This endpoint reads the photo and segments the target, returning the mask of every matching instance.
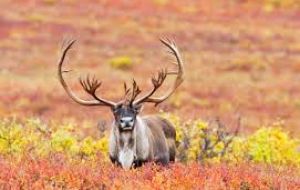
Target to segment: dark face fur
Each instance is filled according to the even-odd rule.
[[[141,107],[140,105],[134,106],[130,104],[129,105],[123,104],[121,104],[114,108],[113,107],[114,118],[115,116],[115,121],[120,130],[123,131],[133,130],[136,120],[136,118],[139,112]]]

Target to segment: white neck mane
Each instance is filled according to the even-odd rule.
[[[145,123],[141,117],[137,116],[136,120],[135,133],[135,141],[136,151],[136,155],[138,159],[142,159],[144,160],[148,158],[150,152],[149,147],[150,149],[150,138],[149,133],[150,131]]]

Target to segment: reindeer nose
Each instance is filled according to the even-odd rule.
[[[125,122],[124,123],[128,122],[132,122],[133,120],[133,118],[131,117],[125,117],[121,119],[121,122]]]
[[[131,117],[123,117],[125,118],[121,118],[120,122],[121,120],[121,123],[123,123],[125,127],[132,127],[133,123],[133,118]]]

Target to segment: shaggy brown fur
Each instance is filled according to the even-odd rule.
[[[133,130],[127,131],[120,131],[117,126],[113,126],[111,134],[110,143],[110,157],[113,162],[124,166],[124,164],[131,165],[135,167],[139,167],[144,163],[149,161],[153,161],[159,164],[166,165],[171,161],[175,161],[176,146],[175,148],[176,132],[174,126],[170,122],[163,118],[158,116],[145,116],[137,119],[137,122]],[[124,163],[129,160],[129,163]]]
[[[169,161],[175,161],[176,149],[176,144],[175,146],[176,138],[176,132],[174,127],[172,123],[165,119],[161,117],[157,116],[144,116],[146,117],[142,117],[142,118],[150,129],[155,139],[162,138],[167,142],[168,149],[169,155]],[[157,146],[161,146],[161,144],[157,144]]]

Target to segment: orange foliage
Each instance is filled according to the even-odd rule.
[[[49,189],[51,188],[58,189],[135,189],[224,189],[283,189],[296,190],[300,188],[299,170],[288,168],[277,168],[270,166],[246,164],[231,165],[221,164],[217,164],[212,166],[195,163],[187,165],[176,163],[167,167],[163,167],[149,164],[141,168],[128,171],[123,170],[100,160],[93,162],[87,160],[77,161],[68,161],[59,155],[54,155],[47,159],[38,159],[38,160],[27,158],[17,162],[11,162],[1,159],[0,162],[0,185],[1,189]]]

